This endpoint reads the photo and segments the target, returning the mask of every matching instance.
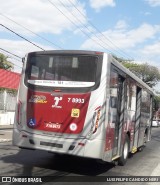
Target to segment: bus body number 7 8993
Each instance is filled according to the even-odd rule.
[[[68,98],[68,102],[77,103],[79,103],[83,104],[85,102],[84,99],[78,98]]]

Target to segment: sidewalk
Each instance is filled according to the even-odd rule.
[[[0,130],[5,129],[13,129],[13,124],[11,125],[0,125]]]
[[[0,125],[0,143],[3,143],[12,141],[12,135],[13,129],[13,125]]]

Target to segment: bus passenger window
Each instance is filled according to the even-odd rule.
[[[39,75],[39,67],[32,65],[31,72],[31,77],[30,78],[34,80],[37,79],[38,79]]]
[[[111,97],[111,108],[117,108],[117,97]]]

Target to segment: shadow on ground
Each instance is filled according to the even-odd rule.
[[[43,151],[34,150],[32,151],[30,150],[20,149],[17,153],[13,155],[4,156],[0,159],[5,163],[9,163],[7,164],[12,165],[18,166],[16,170],[17,175],[22,176],[60,176],[73,175],[77,176],[81,175],[86,176],[97,176],[106,172],[115,167],[114,166],[113,164],[107,163],[102,164],[97,161],[98,160],[82,158],[72,156],[64,155],[57,155]],[[11,171],[14,172],[14,167],[12,166],[13,170]]]

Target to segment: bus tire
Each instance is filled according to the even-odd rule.
[[[129,149],[130,143],[128,135],[127,134],[124,142],[122,151],[122,155],[119,159],[118,163],[120,166],[124,166],[126,164],[128,157],[129,153]]]

